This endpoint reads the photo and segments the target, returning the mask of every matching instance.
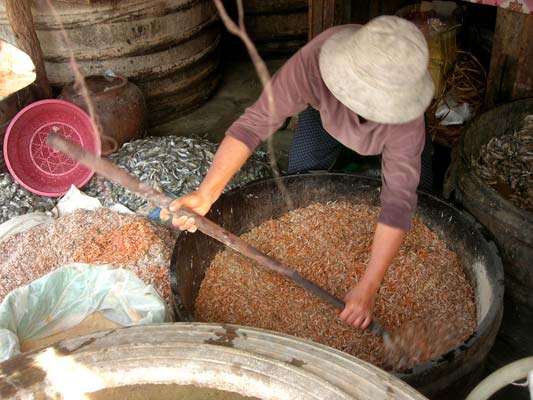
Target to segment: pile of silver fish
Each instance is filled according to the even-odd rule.
[[[117,165],[142,180],[176,196],[180,196],[194,191],[205,176],[216,151],[217,145],[204,139],[171,136],[167,137],[150,137],[125,144],[120,150],[109,157]],[[59,199],[40,196],[29,192],[17,183],[8,172],[0,173],[0,224],[16,216],[38,211],[50,213]],[[146,201],[121,187],[95,175],[83,190],[89,195],[100,199],[106,207],[119,202],[132,210],[137,211],[148,206]],[[230,183],[226,190],[241,186],[251,181],[271,176],[267,154],[257,150]]]
[[[16,216],[38,211],[41,212],[49,212],[55,207],[55,201],[54,199],[33,194],[25,189],[16,182],[8,172],[0,173],[0,224]]]
[[[128,172],[134,175],[142,181],[157,187],[173,195],[180,196],[196,190],[205,176],[217,149],[217,145],[207,140],[187,137],[169,136],[165,137],[150,137],[124,144],[116,153],[110,155],[109,159]],[[134,211],[145,209],[147,202],[129,191],[100,177],[94,177],[84,189],[88,195],[99,198],[106,207],[118,202]],[[226,190],[241,186],[251,181],[272,175],[266,152],[256,151],[240,171],[229,184]]]
[[[495,187],[503,195],[507,197],[519,208],[533,210],[533,115],[528,115],[524,119],[520,130],[494,138],[480,148],[479,158],[473,160],[474,172],[488,184]]]

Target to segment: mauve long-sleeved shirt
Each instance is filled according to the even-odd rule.
[[[357,114],[346,107],[330,92],[322,79],[319,68],[319,57],[321,46],[332,35],[342,29],[349,27],[358,29],[359,25],[333,27],[323,32],[292,56],[278,71],[272,78],[271,83],[274,100],[271,107],[264,91],[255,103],[245,110],[244,114],[229,127],[227,135],[241,141],[252,151],[278,129],[288,117],[298,114],[310,105],[320,112],[323,125],[326,131],[340,143],[362,155],[382,155],[382,168],[381,209],[378,222],[405,230],[409,230],[417,201],[416,190],[420,179],[421,155],[425,142],[424,116],[405,124],[385,124],[369,121],[361,122]]]

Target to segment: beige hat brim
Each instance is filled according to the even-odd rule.
[[[406,87],[397,88],[384,87],[378,82],[367,82],[352,69],[346,67],[355,62],[352,58],[353,50],[349,48],[353,45],[354,28],[347,28],[336,33],[326,40],[321,49],[319,57],[319,67],[323,80],[328,88],[337,99],[351,110],[368,120],[380,123],[393,124],[400,124],[409,122],[421,116],[430,104],[434,93],[434,85],[428,71],[420,80]],[[364,53],[356,56],[364,57]]]

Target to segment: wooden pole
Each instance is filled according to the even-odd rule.
[[[533,14],[525,14],[501,8],[498,8],[496,26],[486,92],[485,104],[487,107],[521,98],[533,96]]]
[[[31,88],[34,95],[37,99],[44,99],[52,97],[52,91],[46,73],[44,62],[44,56],[41,48],[40,43],[34,28],[33,19],[31,11],[30,0],[6,0],[6,13],[14,34],[17,47],[28,54],[34,63],[36,71],[36,80]]]

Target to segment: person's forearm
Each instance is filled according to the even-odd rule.
[[[230,136],[226,136],[221,143],[216,153],[209,171],[197,190],[209,194],[213,201],[217,199],[235,174],[244,164],[251,154],[247,146],[240,141]]]
[[[377,292],[390,265],[397,254],[401,246],[406,235],[405,231],[401,229],[392,227],[384,224],[378,223],[376,229],[373,240],[370,260],[360,282],[360,285],[376,293]]]

